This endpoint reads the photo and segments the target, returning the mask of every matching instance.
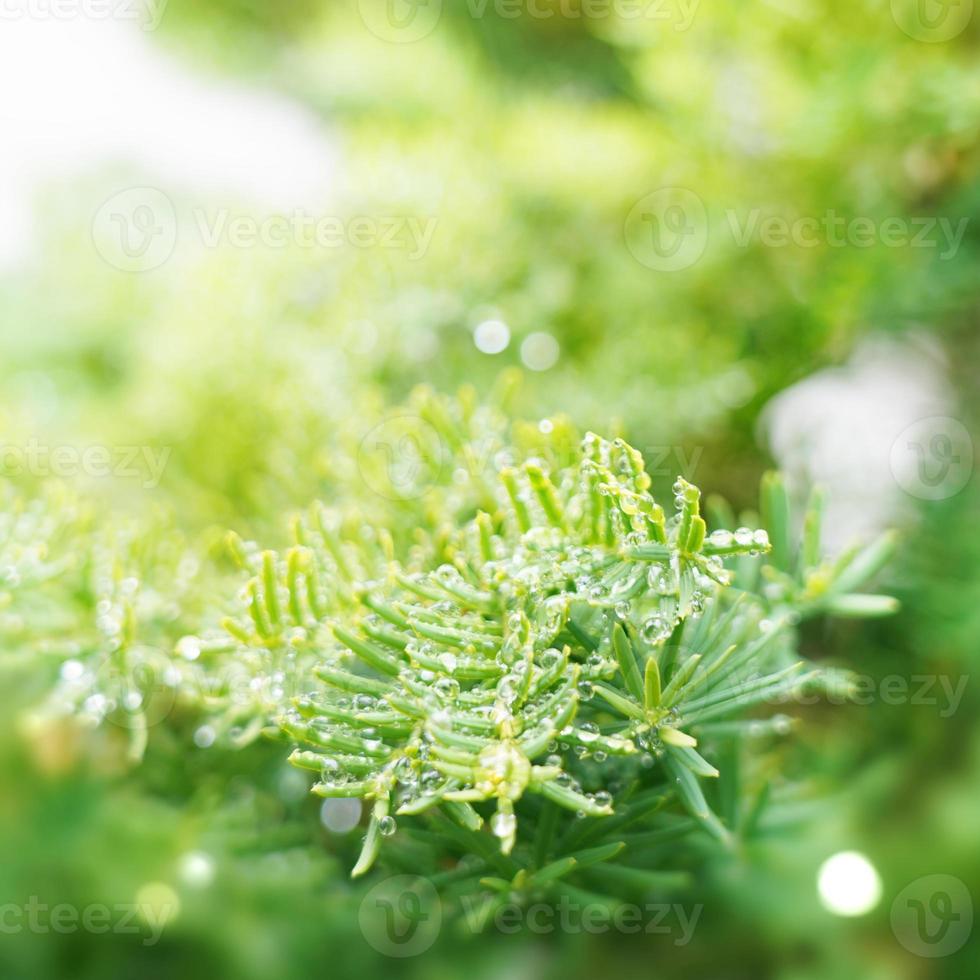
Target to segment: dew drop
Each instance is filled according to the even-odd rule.
[[[516,816],[512,813],[507,813],[498,811],[492,816],[490,824],[492,833],[499,838],[506,838],[511,836],[516,829]]]

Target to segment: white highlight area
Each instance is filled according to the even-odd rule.
[[[480,323],[474,330],[474,343],[481,352],[488,354],[499,354],[509,346],[511,336],[509,327],[502,320],[492,319]]]
[[[866,914],[875,908],[881,899],[882,885],[878,872],[866,856],[856,851],[846,851],[835,854],[823,863],[818,871],[817,888],[821,902],[827,910],[839,916],[854,917]]]
[[[845,366],[823,369],[775,396],[763,411],[762,427],[777,463],[798,489],[820,483],[827,491],[824,543],[831,553],[900,521],[916,498],[936,497],[943,487],[934,490],[917,479],[915,441],[922,442],[924,481],[934,474],[946,475],[947,490],[956,490],[952,480],[968,473],[973,459],[958,430],[948,432],[951,447],[945,460],[941,445],[933,446],[932,433],[902,435],[922,420],[935,419],[940,431],[957,423],[945,417],[955,409],[942,353],[929,337],[912,333],[901,339],[875,335],[863,341]]]
[[[133,22],[79,18],[5,20],[0,31],[0,87],[9,95],[0,107],[0,268],[24,257],[30,251],[33,201],[46,183],[118,164],[145,175],[145,183],[203,194],[233,194],[261,206],[284,209],[323,205],[337,167],[337,150],[315,115],[291,100],[201,74],[165,54],[150,35]]]

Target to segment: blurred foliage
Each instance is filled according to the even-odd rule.
[[[387,44],[368,32],[353,0],[267,4],[245,0],[171,0],[155,42],[189,64],[295,97],[321,117],[343,151],[326,214],[434,216],[437,228],[423,257],[386,249],[180,249],[164,269],[129,277],[105,265],[90,245],[91,202],[146,179],[133,173],[91,174],[52,186],[39,203],[45,259],[4,280],[0,292],[0,422],[8,445],[139,445],[171,453],[159,488],[132,481],[82,480],[77,493],[116,513],[103,527],[137,572],[88,560],[89,534],[62,528],[68,575],[45,584],[32,615],[64,630],[50,657],[17,647],[30,620],[4,619],[4,713],[12,721],[44,694],[61,660],[79,646],[95,657],[106,638],[95,609],[129,578],[139,578],[148,657],[197,629],[229,581],[216,527],[285,544],[284,515],[318,497],[362,508],[365,517],[409,529],[419,513],[364,490],[356,463],[365,440],[421,378],[447,391],[469,382],[483,395],[498,391],[505,416],[570,417],[578,426],[623,432],[644,451],[671,450],[660,491],[680,472],[748,509],[767,459],[755,436],[758,411],[772,395],[824,365],[840,363],[865,334],[928,329],[945,345],[970,431],[977,430],[978,127],[980,123],[979,21],[945,44],[924,44],[900,32],[882,0],[710,5],[696,9],[689,28],[577,18],[474,18],[465,3],[448,3],[436,31],[416,44]],[[329,835],[272,746],[187,752],[195,720],[148,748],[143,767],[127,769],[131,730],[105,730],[90,745],[69,725],[2,741],[2,895],[75,903],[129,901],[146,881],[176,882],[186,852],[211,853],[219,872],[208,890],[179,886],[182,915],[156,948],[126,936],[5,936],[0,952],[3,976],[307,976],[328,963],[343,974],[589,976],[599,971],[649,972],[652,957],[663,976],[963,978],[977,974],[976,942],[947,959],[917,959],[896,944],[888,923],[889,902],[909,880],[938,870],[959,876],[980,896],[975,832],[980,774],[977,695],[972,683],[952,718],[927,705],[814,706],[806,711],[798,743],[780,762],[813,778],[823,801],[800,825],[714,865],[698,886],[705,917],[690,947],[645,937],[510,937],[493,945],[446,936],[420,961],[382,960],[364,944],[353,912],[362,894],[343,874],[355,841]],[[904,612],[858,634],[847,624],[806,623],[801,635],[808,657],[882,677],[930,673],[971,678],[977,658],[980,539],[976,477],[960,496],[923,509],[890,577]],[[736,246],[727,212],[744,222],[754,208],[764,215],[970,219],[960,248],[946,259],[935,249]],[[661,187],[686,187],[703,201],[710,231],[702,260],[675,273],[651,270],[624,243],[624,222],[635,202]],[[850,846],[867,851],[883,874],[886,900],[862,920],[837,920],[818,906],[812,880],[821,859]],[[559,361],[513,388],[500,369],[519,364],[522,341],[540,331],[559,342]],[[490,356],[474,347],[473,328],[490,317],[506,321],[513,336],[506,351]],[[200,202],[191,190],[172,191],[183,216]],[[49,492],[21,473],[17,498]],[[156,530],[127,545],[130,519]],[[173,611],[159,595],[183,596]]]

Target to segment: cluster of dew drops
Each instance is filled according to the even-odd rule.
[[[697,568],[684,569],[691,578],[687,611],[678,607],[682,563],[676,555],[668,562],[641,562],[610,584],[598,570],[609,564],[607,548],[577,543],[567,531],[539,525],[524,533],[507,554],[484,563],[481,574],[505,602],[519,591],[524,608],[535,611],[531,620],[532,642],[536,650],[533,667],[545,672],[559,665],[565,654],[545,644],[562,629],[570,599],[585,599],[597,610],[599,647],[585,656],[577,693],[584,702],[594,697],[593,679],[610,677],[616,670],[609,639],[611,622],[645,609],[639,631],[651,645],[667,639],[683,614],[700,612],[724,573],[721,557],[704,558],[711,575]],[[428,669],[405,671],[413,682],[431,687],[427,717],[435,724],[452,728],[452,712],[463,710],[459,703],[461,684],[452,676],[460,659],[454,652],[438,652],[430,642],[411,643],[406,652],[436,659],[443,673]],[[371,779],[388,781],[399,805],[436,792],[447,778],[429,762],[428,734],[414,746],[414,756],[401,755],[389,769],[380,760]],[[497,723],[513,719],[519,691],[523,689],[529,662],[507,653],[505,643],[496,657],[505,672],[485,699],[474,698],[464,710]],[[590,433],[582,443],[585,456],[578,469],[578,493],[570,482],[577,471],[566,471],[562,487],[569,502],[565,511],[573,523],[581,517],[588,493],[615,494],[615,489],[596,481],[601,466],[611,461],[611,444]],[[563,753],[604,762],[608,755],[598,744],[601,735],[596,724],[586,721],[565,728],[549,745],[545,764],[560,770],[555,781],[581,794],[581,784],[563,767]],[[631,547],[650,541],[649,519],[635,507],[621,506],[608,509],[616,539]],[[769,542],[764,532],[741,528],[733,532],[715,531],[708,539],[713,546],[765,549]],[[332,708],[359,713],[377,709],[384,699],[365,694],[331,697]],[[361,778],[346,772],[338,759],[323,756],[321,778],[326,783],[340,787]],[[450,599],[430,605],[429,611],[445,615],[453,625],[465,626],[466,612]],[[380,750],[384,744],[372,727],[345,728],[341,730],[360,738],[368,751]],[[640,764],[647,768],[655,764],[655,736],[639,735]],[[449,587],[463,580],[458,568],[447,563],[435,571],[436,579]],[[616,466],[627,491],[635,474],[625,452],[620,452]],[[498,813],[491,829],[503,838],[512,833],[512,813]],[[611,803],[612,793],[605,789],[585,795],[601,806]],[[674,487],[677,510],[684,508],[686,484],[679,480]],[[386,815],[378,823],[384,837],[395,831],[395,818]],[[507,622],[508,632],[517,631],[523,622],[516,612]],[[333,724],[314,718],[312,724],[331,729]],[[528,504],[532,496],[522,491]]]

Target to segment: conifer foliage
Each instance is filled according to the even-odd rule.
[[[852,616],[890,612],[892,600],[852,593],[888,557],[888,539],[830,562],[819,547],[820,497],[810,503],[800,548],[791,547],[788,494],[777,476],[767,477],[763,506],[773,535],[761,528],[707,531],[699,489],[679,477],[669,512],[654,500],[641,454],[621,439],[607,441],[589,432],[570,455],[558,427],[553,445],[537,445],[535,456],[479,474],[480,509],[456,526],[419,529],[414,545],[399,556],[385,528],[352,533],[340,515],[318,505],[294,525],[295,545],[282,555],[234,543],[250,574],[239,611],[224,627],[238,642],[232,662],[257,661],[276,686],[267,728],[295,746],[289,759],[314,775],[313,794],[364,799],[371,813],[354,875],[364,874],[401,835],[428,848],[434,865],[453,853],[477,858],[472,874],[504,892],[518,879],[541,884],[602,863],[598,874],[657,874],[652,854],[630,868],[619,860],[627,827],[645,834],[705,832],[718,846],[730,846],[748,803],[734,771],[723,787],[706,793],[747,733],[785,734],[790,724],[785,714],[739,721],[747,710],[784,701],[805,688],[842,680],[805,663],[795,654],[795,626],[803,616],[831,609]],[[724,815],[709,803],[709,794],[725,804]]]
[[[855,591],[881,568],[891,552],[891,537],[829,559],[820,546],[821,496],[814,494],[795,538],[788,492],[776,474],[763,480],[761,527],[707,528],[699,489],[678,477],[669,508],[655,501],[641,453],[619,438],[579,437],[565,420],[507,428],[500,412],[426,393],[411,405],[447,456],[423,494],[349,506],[372,491],[348,487],[333,508],[317,503],[291,522],[292,546],[273,552],[229,534],[225,547],[242,571],[236,597],[225,574],[206,575],[177,540],[155,532],[154,546],[109,552],[90,610],[107,639],[73,651],[48,702],[98,725],[125,712],[133,760],[142,756],[154,724],[193,712],[212,740],[243,747],[261,736],[277,740],[320,798],[359,798],[368,807],[363,845],[351,873],[359,877],[380,862],[427,872],[447,888],[510,895],[515,889],[613,895],[662,883],[687,870],[664,846],[700,839],[700,847],[727,849],[755,833],[774,795],[759,759],[793,725],[780,707],[800,691],[847,685],[847,676],[806,663],[797,652],[799,622],[811,615],[876,616],[892,611],[892,599]],[[29,572],[46,591],[64,570],[16,542],[25,517],[4,525],[8,591]],[[167,642],[164,622],[186,627],[189,620],[201,626]],[[152,692],[139,685],[148,664],[154,666]],[[52,540],[65,529],[43,524]]]

